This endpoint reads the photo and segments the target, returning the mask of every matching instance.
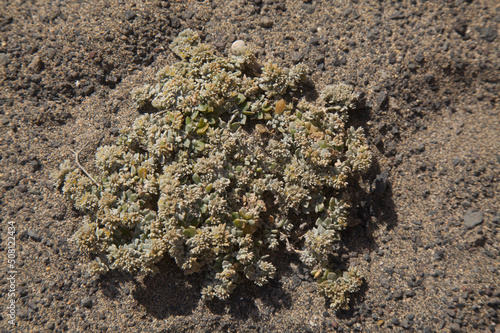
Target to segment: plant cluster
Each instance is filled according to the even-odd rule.
[[[101,147],[97,151],[95,161],[100,176],[92,177],[79,165],[66,160],[55,175],[57,184],[65,195],[84,216],[83,225],[72,238],[79,248],[92,256],[91,271],[98,274],[113,269],[151,274],[157,270],[156,263],[169,255],[186,274],[206,272],[207,279],[201,297],[226,299],[241,281],[249,280],[260,286],[274,277],[273,254],[285,248],[298,253],[318,283],[318,290],[329,298],[333,309],[348,307],[349,295],[359,289],[362,279],[354,268],[342,273],[334,268],[330,258],[340,240],[340,231],[345,228],[349,205],[346,191],[348,177],[369,167],[371,157],[362,130],[347,126],[348,112],[356,107],[358,95],[351,86],[344,84],[326,87],[316,104],[291,98],[306,79],[306,68],[301,64],[285,70],[270,62],[261,67],[257,65],[254,55],[241,41],[234,43],[230,57],[220,57],[191,30],[185,30],[172,42],[171,49],[181,60],[158,71],[156,83],[133,90],[132,95],[139,108],[155,110],[139,117],[130,128],[123,129],[115,144]]]

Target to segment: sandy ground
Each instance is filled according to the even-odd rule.
[[[499,332],[499,223],[500,117],[498,104],[500,71],[499,42],[500,5],[494,0],[421,1],[234,0],[226,1],[90,1],[0,1],[0,178],[1,239],[0,290],[2,305],[0,328],[5,332],[386,332]],[[236,38],[254,45],[260,62],[270,59],[286,67],[302,61],[310,67],[310,75],[318,91],[327,84],[348,82],[366,95],[366,106],[352,120],[365,127],[376,159],[365,181],[373,190],[361,194],[352,215],[357,223],[344,233],[345,246],[340,256],[347,264],[359,266],[367,282],[353,300],[351,310],[333,313],[318,294],[309,274],[297,258],[284,254],[275,260],[279,262],[277,278],[263,288],[242,284],[227,302],[202,302],[199,295],[202,276],[186,276],[169,260],[161,264],[162,272],[154,277],[137,277],[114,272],[97,279],[85,272],[86,255],[78,252],[68,240],[82,220],[54,187],[49,176],[65,158],[72,158],[72,152],[87,144],[80,158],[91,169],[95,148],[114,140],[122,127],[129,126],[138,113],[130,99],[129,90],[153,79],[155,71],[174,60],[167,43],[186,27],[198,31],[224,55]],[[16,263],[9,267],[8,261],[12,246],[10,236],[15,238]],[[14,299],[16,317],[12,326],[8,307]]]

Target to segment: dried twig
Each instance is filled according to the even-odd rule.
[[[69,149],[75,156],[75,161],[77,165],[82,171],[96,186],[100,186],[100,184],[86,171],[80,163],[79,160],[79,153],[86,147],[88,143],[86,143],[80,150],[76,151]]]
[[[288,237],[284,233],[280,232],[281,238],[284,239],[286,244],[286,248],[287,252],[291,253],[300,254],[304,252],[303,250],[299,250],[294,247],[295,243],[293,244],[294,245],[290,244]]]

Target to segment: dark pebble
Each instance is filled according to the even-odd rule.
[[[432,258],[434,261],[438,261],[442,260],[444,255],[444,251],[442,250],[436,250],[433,255]]]
[[[377,175],[373,183],[372,184],[372,190],[371,188],[372,193],[378,196],[382,195],[386,190],[388,183],[388,173],[389,172],[385,171]]]
[[[425,58],[423,52],[423,51],[419,50],[421,51],[418,51],[415,57],[415,61],[419,63],[422,63],[423,62]]]
[[[89,309],[92,308],[93,304],[93,302],[92,298],[88,297],[84,298],[81,302],[81,304],[84,308],[85,307]]]
[[[56,50],[53,48],[48,48],[47,51],[47,58],[51,60],[54,59],[54,58],[56,54]]]
[[[400,321],[399,318],[395,317],[394,316],[391,320],[391,323],[396,326],[399,326],[400,325]]]
[[[134,20],[137,16],[137,15],[134,11],[128,10],[127,10],[124,15],[125,20],[130,21]]]
[[[37,312],[38,310],[38,306],[33,302],[31,301],[26,304],[26,305],[34,311]]]
[[[460,18],[454,23],[453,28],[459,35],[464,36],[465,36],[467,29],[468,25],[466,21],[464,19]]]
[[[497,31],[496,26],[494,25],[490,25],[479,29],[480,37],[489,42],[493,42],[496,38],[498,34]]]
[[[472,229],[482,223],[484,219],[483,218],[483,213],[479,211],[475,211],[471,209],[467,211],[465,215],[463,217],[463,224],[466,229]]]
[[[271,28],[273,26],[273,22],[270,18],[266,17],[264,17],[259,21],[259,25],[264,28]]]
[[[44,68],[44,65],[42,61],[39,56],[34,56],[32,60],[28,66],[28,69],[33,72],[38,73]]]
[[[453,333],[457,333],[461,332],[461,326],[459,324],[455,323],[451,323],[449,327],[450,328],[450,332]]]
[[[93,85],[89,85],[83,88],[83,93],[86,97],[87,96],[91,95],[94,91],[94,87]]]
[[[396,11],[396,12],[390,15],[389,18],[392,20],[397,20],[404,19],[405,17],[405,16],[404,12],[400,11]]]
[[[487,304],[490,308],[491,307],[495,307],[495,308],[500,306],[500,298],[496,297],[492,298],[487,302]]]
[[[31,239],[37,242],[39,242],[43,239],[42,238],[39,234],[32,230],[28,230],[27,232],[27,236]]]
[[[299,287],[302,283],[301,279],[297,276],[293,276],[290,280],[290,288],[293,290]]]
[[[379,93],[376,98],[376,106],[380,109],[384,109],[388,104],[389,99],[388,96],[387,92],[384,91],[384,92]]]
[[[313,14],[315,10],[315,9],[314,5],[307,3],[301,5],[302,9],[307,13],[305,14]]]
[[[401,300],[403,298],[403,294],[401,290],[398,290],[394,292],[392,296],[393,299],[397,300]]]
[[[303,60],[305,55],[303,52],[298,52],[292,55],[292,62],[295,64],[297,64]]]
[[[7,54],[3,53],[0,53],[0,64],[2,64],[4,66],[8,65],[10,62],[10,58]]]
[[[380,283],[382,286],[383,287],[386,289],[390,289],[391,286],[388,279],[384,278],[382,278],[381,280],[380,278]]]

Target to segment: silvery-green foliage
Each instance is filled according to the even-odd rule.
[[[297,251],[317,279],[319,290],[330,299],[333,308],[346,307],[350,294],[359,288],[362,279],[355,270],[334,273],[329,259],[340,239],[340,233],[346,226],[349,204],[345,189],[350,175],[368,169],[371,157],[362,130],[346,126],[347,112],[355,107],[358,94],[348,85],[328,86],[321,95],[320,103],[315,104],[302,100],[295,102],[291,97],[305,80],[307,69],[301,64],[286,70],[270,62],[259,69],[252,52],[240,41],[232,45],[234,53],[226,58],[217,56],[210,46],[202,43],[195,31],[185,30],[172,42],[171,49],[181,60],[159,71],[156,83],[132,90],[132,96],[139,107],[154,107],[158,112],[140,116],[130,128],[125,128],[115,144],[98,148],[95,160],[99,185],[68,161],[62,164],[54,179],[66,196],[85,216],[82,227],[71,238],[81,250],[92,255],[94,260],[90,266],[91,272],[102,273],[111,269],[148,273],[155,272],[157,263],[167,255],[187,274],[206,271],[207,281],[202,293],[204,298],[227,298],[241,280],[250,280],[261,287],[276,275],[273,258],[276,251],[301,246]]]

